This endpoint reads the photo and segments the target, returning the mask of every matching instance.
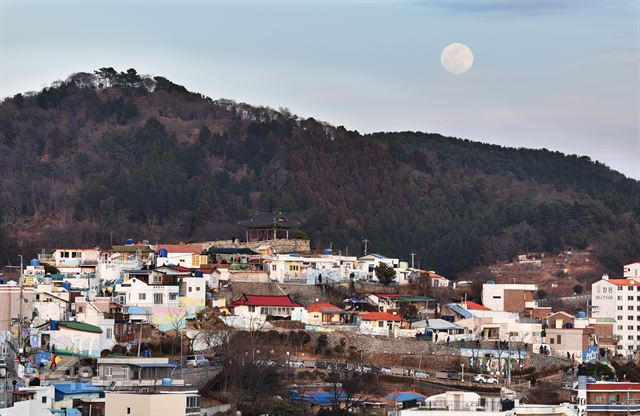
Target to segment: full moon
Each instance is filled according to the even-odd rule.
[[[473,64],[473,54],[469,47],[461,43],[452,43],[443,50],[441,54],[441,63],[445,70],[452,74],[457,75],[461,74],[469,70]]]

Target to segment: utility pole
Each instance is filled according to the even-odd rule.
[[[362,241],[362,242],[364,245],[364,256],[366,256],[368,252],[368,244],[369,240],[365,238]]]
[[[410,252],[411,258],[411,268],[414,269],[415,255],[417,254],[413,252],[411,254]]]
[[[22,309],[22,305],[24,301],[23,284],[23,256],[19,254],[20,260],[20,271],[19,282],[20,288],[19,311],[19,352],[22,353],[24,352],[23,347],[23,324],[24,322]]]

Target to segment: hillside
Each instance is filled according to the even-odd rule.
[[[605,267],[618,272],[620,264],[633,258],[640,252],[640,183],[587,158],[544,150],[514,149],[423,133],[405,132],[366,135],[278,110],[203,97],[162,77],[141,76],[133,70],[121,73],[104,67],[94,74],[78,73],[39,92],[19,94],[0,103],[0,220],[2,264],[20,254],[31,256],[40,249],[66,245],[110,245],[130,238],[169,242],[230,237],[239,234],[237,222],[257,211],[280,210],[301,221],[301,232],[307,233],[316,247],[332,245],[337,251],[349,247],[349,253],[360,253],[360,239],[369,238],[370,251],[407,258],[413,250],[420,265],[453,276],[473,266],[508,260],[522,251],[557,252],[568,247],[591,248]]]

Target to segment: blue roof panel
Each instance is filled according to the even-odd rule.
[[[466,309],[457,304],[455,304],[451,303],[446,305],[449,309],[457,313],[463,317],[467,319],[473,317],[473,314]]]

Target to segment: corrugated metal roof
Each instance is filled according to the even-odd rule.
[[[451,303],[446,305],[448,309],[460,315],[464,318],[466,319],[474,317],[473,316],[473,314],[466,309],[457,304],[455,304]]]

